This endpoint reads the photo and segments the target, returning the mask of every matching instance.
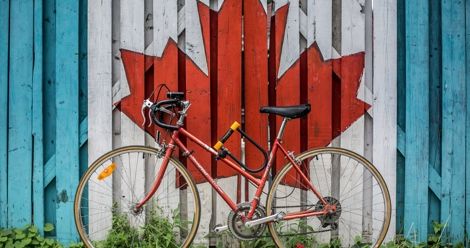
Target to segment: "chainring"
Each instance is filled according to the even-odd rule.
[[[248,202],[244,202],[237,205],[237,210],[233,211],[233,210],[229,213],[227,222],[229,231],[237,238],[241,240],[252,240],[257,238],[261,236],[266,228],[266,224],[262,224],[251,227],[246,227],[245,224],[244,218],[248,213],[252,205]],[[264,206],[258,205],[253,216],[252,220],[258,219],[266,216],[266,212]]]
[[[319,215],[318,218],[321,221],[322,227],[332,226],[331,227],[334,231],[338,226],[338,221],[341,215],[342,210],[340,202],[335,198],[330,196],[327,196],[323,198],[323,199],[330,204],[336,206],[336,211],[323,215]],[[319,200],[315,206],[315,211],[320,211],[324,209],[324,207],[323,203]]]

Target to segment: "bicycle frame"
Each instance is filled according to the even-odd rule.
[[[259,203],[262,192],[268,178],[271,169],[273,165],[274,157],[279,149],[282,152],[300,175],[302,180],[306,182],[308,187],[325,206],[321,211],[310,210],[297,212],[297,213],[288,214],[282,219],[286,220],[327,214],[330,210],[335,210],[335,206],[330,205],[317,190],[310,181],[293,158],[282,145],[282,138],[283,126],[280,132],[274,143],[269,155],[269,159],[266,167],[263,171],[262,177],[259,180],[244,170],[239,166],[227,158],[222,158],[220,160],[252,182],[257,188],[255,195],[251,201],[251,207],[246,218],[250,220],[252,218]],[[218,154],[215,150],[181,127],[177,130],[173,131],[172,136],[167,149],[160,169],[149,193],[136,206],[137,209],[141,208],[154,195],[163,179],[165,172],[173,152],[177,145],[187,155],[189,159],[228,205],[233,211],[237,210],[237,205],[225,192],[197,160],[179,138],[181,134],[215,156]]]

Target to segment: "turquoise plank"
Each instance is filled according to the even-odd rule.
[[[405,120],[406,88],[405,79],[406,81],[405,54],[405,41],[406,37],[405,32],[406,27],[405,22],[405,0],[397,0],[397,138],[398,144],[397,161],[396,176],[397,174],[396,203],[396,233],[403,233],[404,223],[404,161],[406,136],[405,135]]]
[[[464,2],[460,0],[442,0],[442,7],[442,93],[442,164],[441,175],[442,179],[441,218],[441,222],[448,223],[447,231],[452,242],[460,242],[464,241],[465,221],[465,188],[461,186],[465,184],[465,162],[466,157],[465,150],[465,132],[466,116],[462,113],[466,112],[466,90],[465,63],[466,61],[465,50],[465,9]]]
[[[429,63],[430,70],[429,83],[429,105],[430,120],[429,127],[429,156],[430,164],[429,179],[431,191],[429,195],[429,205],[428,230],[431,231],[432,225],[432,221],[436,221],[440,220],[440,205],[441,191],[440,184],[437,184],[436,178],[440,178],[439,174],[436,175],[434,172],[440,173],[441,169],[441,130],[442,126],[441,122],[442,100],[441,80],[442,82],[441,67],[442,64],[441,59],[441,32],[441,1],[429,1],[429,30],[430,28],[429,41],[430,48]]]
[[[0,227],[7,227],[7,160],[8,148],[7,144],[8,140],[8,110],[8,58],[9,36],[9,0],[0,0]]]
[[[466,83],[467,87],[466,90],[467,94],[466,127],[466,152],[467,156],[466,157],[466,218],[466,228],[467,232],[466,241],[466,247],[470,247],[470,186],[470,169],[470,85],[470,25],[470,1],[466,1],[466,7],[465,5],[466,13],[466,52],[467,56],[466,67]]]
[[[44,0],[43,23],[43,77],[44,82],[43,89],[43,121],[44,131],[43,135],[44,155],[44,161],[50,161],[55,154],[55,142],[56,124],[55,95],[55,87],[56,83],[55,74],[55,54],[56,48],[55,36],[56,28],[55,24],[56,17],[55,0]],[[45,189],[44,195],[45,197],[44,207],[45,213],[45,222],[56,224],[56,204],[57,194],[55,188],[55,181],[53,181],[55,174],[55,170],[51,177],[52,184],[48,183],[44,185]],[[55,158],[53,168],[55,169]]]
[[[42,52],[43,42],[43,28],[42,24],[43,14],[43,0],[34,0],[34,57],[33,80],[33,118],[32,125],[34,142],[33,165],[33,200],[34,204],[33,215],[33,223],[38,227],[41,234],[43,234],[44,220],[44,194],[43,171],[44,162],[43,155],[43,73],[43,56]]]
[[[75,191],[78,184],[79,176],[79,47],[78,43],[79,39],[79,1],[69,0],[56,1],[56,78],[57,82],[56,87],[56,148],[56,186],[58,195],[58,199],[56,212],[57,216],[57,238],[61,241],[66,243],[78,240],[78,236],[75,228],[73,216],[73,204]]]
[[[25,0],[23,1],[11,1],[10,6],[10,47],[9,56],[10,60],[9,69],[9,113],[8,117],[9,121],[8,166],[8,177],[13,180],[8,180],[8,226],[23,226],[32,222],[32,204],[31,200],[32,190],[31,184],[32,176],[32,110],[32,83],[33,61],[33,0]]]
[[[406,20],[406,103],[406,142],[405,173],[405,192],[404,215],[404,232],[412,241],[425,241],[427,237],[428,203],[428,183],[429,149],[429,54],[429,27],[428,16],[429,10],[428,1],[416,0],[405,1]]]

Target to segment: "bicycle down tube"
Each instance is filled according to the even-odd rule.
[[[217,156],[219,154],[213,149],[183,128],[181,127],[177,130],[173,131],[173,133],[160,168],[157,174],[157,176],[149,192],[136,206],[137,209],[142,207],[149,200],[150,200],[157,190],[163,178],[172,154],[177,145],[187,155],[188,159],[192,162],[205,178],[234,212],[237,208],[237,205],[225,192],[197,160],[179,138],[180,133],[195,143],[209,152],[213,155]],[[282,146],[280,140],[276,139],[269,155],[269,159],[265,169],[264,168],[261,180],[256,178],[231,161],[227,158],[221,158],[220,160],[249,180],[257,187],[256,193],[251,201],[251,207],[246,217],[251,220],[259,203],[260,197],[263,192],[263,189],[268,178],[270,170],[273,165],[274,157],[279,149],[293,165],[296,171],[300,174],[303,181],[307,182],[307,185],[326,207],[330,205],[325,201],[321,195],[311,183],[294,160]],[[303,211],[293,214],[286,215],[284,219],[292,219],[325,214],[329,209],[328,207],[321,211]]]

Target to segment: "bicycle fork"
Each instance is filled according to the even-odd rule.
[[[157,174],[157,177],[152,186],[151,189],[147,195],[134,207],[133,212],[138,213],[141,209],[153,196],[156,192],[160,185],[162,181],[169,163],[171,158],[171,156],[175,148],[175,144],[174,143],[173,138],[172,138],[166,150],[164,158],[162,162],[162,164]],[[175,136],[175,134],[172,135]]]

